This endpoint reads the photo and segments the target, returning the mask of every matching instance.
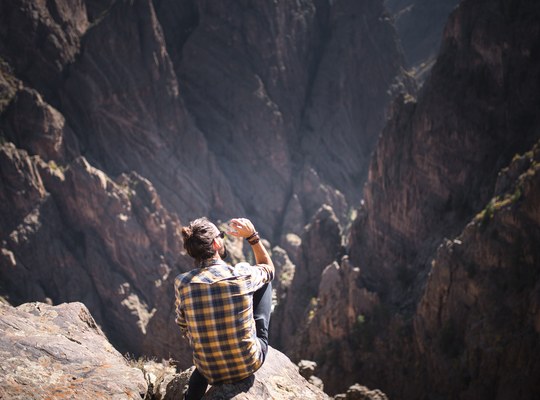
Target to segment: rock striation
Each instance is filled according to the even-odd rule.
[[[141,370],[130,366],[122,356],[108,341],[85,306],[80,303],[66,303],[54,307],[43,303],[28,303],[15,308],[0,302],[0,385],[0,398],[14,399],[74,398],[81,399],[140,399],[146,395],[147,384]]]

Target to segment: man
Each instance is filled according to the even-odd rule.
[[[223,261],[227,254],[224,242],[224,233],[206,218],[198,218],[182,229],[184,247],[189,255],[194,258],[195,269],[179,275],[175,281],[177,323],[193,350],[193,361],[196,368],[191,375],[185,400],[200,399],[204,394],[209,384],[233,383],[247,378],[262,366],[268,350],[268,328],[270,316],[272,291],[270,282],[274,275],[274,266],[251,221],[242,217],[231,220],[227,234],[247,239],[255,256],[256,265],[252,266],[247,263],[240,263],[233,267]]]

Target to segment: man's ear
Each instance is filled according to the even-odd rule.
[[[214,239],[213,243],[212,244],[213,249],[216,251],[217,251],[221,248],[220,247],[216,240]]]

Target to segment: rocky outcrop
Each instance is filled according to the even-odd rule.
[[[109,343],[85,306],[80,303],[63,304],[53,307],[43,303],[28,303],[15,308],[0,302],[0,397],[14,399],[72,398],[83,399],[139,399],[145,396],[147,389],[147,384],[142,371],[129,365],[119,352]]]
[[[270,347],[265,363],[254,375],[238,383],[210,386],[203,399],[208,400],[226,399],[247,400],[264,399],[287,400],[300,399],[321,400],[330,398],[322,390],[311,384],[299,374],[298,367],[291,362],[284,354]],[[182,394],[186,388],[189,378],[194,367],[177,374],[170,374],[161,372],[162,377],[150,393],[150,398],[155,399],[171,400],[181,398]],[[147,370],[150,365],[153,369],[153,364],[145,364],[142,369]]]
[[[0,393],[3,398],[40,399],[54,397],[85,399],[176,399],[181,398],[192,369],[176,374],[173,366],[137,359],[127,360],[109,343],[85,306],[80,303],[66,303],[56,306],[40,303],[26,303],[16,308],[0,302]],[[324,400],[329,398],[322,390],[311,384],[299,374],[298,368],[285,355],[270,347],[264,366],[251,377],[239,383],[211,387],[204,398],[209,399],[300,399]]]
[[[93,168],[82,156],[67,166],[44,162],[39,156],[30,157],[9,143],[0,147],[0,159],[2,164],[3,210],[3,226],[8,234],[3,235],[1,244],[0,273],[3,289],[12,303],[19,304],[28,299],[58,303],[80,300],[86,304],[106,333],[122,351],[137,354],[147,353],[167,357],[172,351],[182,358],[182,343],[169,311],[174,301],[171,281],[180,270],[178,264],[185,269],[191,268],[191,261],[183,257],[180,236],[180,223],[177,217],[164,209],[151,183],[135,173],[123,175],[115,182],[101,171]]]
[[[289,360],[285,355],[274,349],[270,348],[267,358],[261,369],[256,372],[253,376],[238,384],[223,385],[210,388],[204,398],[209,400],[214,399],[221,399],[225,398],[230,399],[244,400],[265,398],[280,399],[308,399],[321,400],[330,398],[323,391],[306,381],[298,372],[298,367]]]
[[[378,296],[357,285],[361,273],[360,269],[351,265],[347,257],[343,257],[340,263],[335,262],[327,266],[322,273],[319,286],[317,298],[309,311],[309,315],[302,329],[294,351],[302,356],[319,361],[318,375],[325,377],[324,382],[331,391],[343,384],[343,376],[353,376],[357,367],[354,359],[349,356],[355,352],[355,337],[361,335],[366,323],[366,316],[374,313],[380,303]]]
[[[337,257],[342,249],[340,225],[332,209],[328,206],[323,206],[314,217],[311,223],[306,227],[301,239],[301,256],[294,270],[294,276],[286,295],[280,299],[280,303],[275,311],[271,328],[272,342],[290,352],[296,345],[295,339],[304,325],[310,309],[316,299],[322,270]]]
[[[38,92],[23,86],[15,92],[13,98],[3,116],[0,126],[5,133],[7,139],[14,143],[18,148],[27,150],[30,154],[40,156],[43,160],[63,164],[80,154],[78,142],[73,133],[67,125],[64,116],[56,109],[46,102]]]
[[[364,386],[358,384],[354,384],[348,389],[346,393],[334,396],[334,400],[388,400],[388,396],[378,389],[372,390]]]

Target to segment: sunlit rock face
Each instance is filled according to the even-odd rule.
[[[315,400],[327,400],[331,398],[319,388],[309,382],[300,374],[299,369],[287,356],[273,348],[269,347],[268,353],[265,361],[261,368],[248,378],[236,383],[210,386],[203,399],[212,400],[226,399],[237,400],[250,400],[265,399],[288,400],[300,399]],[[164,394],[163,399],[180,399],[187,384],[193,368],[191,368],[180,373],[166,376],[160,384],[160,391],[156,391],[159,396],[161,390]],[[366,397],[366,399],[377,400],[373,397]]]
[[[94,399],[99,398],[139,399],[145,396],[147,391],[147,383],[141,370],[129,365],[125,358],[111,345],[84,305],[80,303],[68,303],[56,306],[36,302],[23,304],[15,308],[0,302],[0,363],[2,371],[0,378],[0,395],[4,398],[23,398],[27,399],[60,398]]]
[[[294,276],[285,297],[281,298],[274,314],[271,326],[271,334],[273,342],[290,353],[294,353],[305,326],[307,316],[316,300],[323,270],[328,265],[338,256],[341,249],[340,225],[332,209],[328,206],[323,206],[314,217],[310,224],[306,226],[305,230],[301,237],[300,255],[295,258],[297,263],[294,272]]]
[[[150,398],[155,399],[177,399],[182,397],[193,367],[180,373],[168,362],[158,362],[144,358],[123,357],[109,342],[86,307],[79,302],[65,303],[55,306],[37,302],[23,304],[15,308],[0,301],[0,395],[4,398],[40,399],[45,398],[62,398],[93,399],[97,398],[132,399]],[[299,372],[299,368],[284,354],[270,347],[264,364],[253,376],[235,384],[218,385],[210,388],[205,396],[206,399],[223,399],[252,400],[269,398],[287,400],[299,399],[326,400],[330,398],[319,388],[308,382]]]

